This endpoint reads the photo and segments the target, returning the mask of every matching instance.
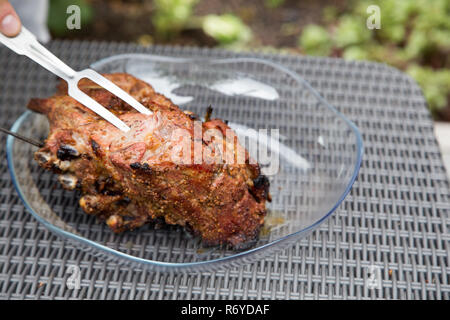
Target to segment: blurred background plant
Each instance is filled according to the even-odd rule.
[[[216,15],[210,15],[204,16],[202,27],[204,32],[217,41],[219,45],[231,48],[241,48],[246,46],[251,40],[253,35],[250,28],[237,16],[232,14]]]
[[[328,15],[324,17],[325,22],[323,26],[315,24],[306,27],[299,38],[299,45],[305,53],[315,55],[332,55],[341,56],[346,59],[357,59],[372,60],[387,63],[407,72],[411,76],[421,85],[431,111],[437,117],[447,117],[450,99],[450,0],[380,0],[375,3],[380,7],[381,15],[381,29],[370,30],[363,27],[368,16],[366,9],[375,1],[353,1],[352,9],[339,14],[331,9],[326,10]]]
[[[167,38],[171,38],[182,30],[189,27],[193,27],[192,23],[193,19],[192,15],[194,6],[197,4],[198,0],[154,0],[153,3],[154,7],[154,11],[152,15],[152,21],[158,35]]]
[[[183,45],[216,46],[241,50],[256,48],[278,52],[338,57],[346,59],[359,59],[383,62],[405,71],[420,84],[435,118],[450,120],[450,0],[364,0],[360,1],[330,0],[303,1],[293,0],[79,0],[50,0],[48,24],[53,36],[59,38],[72,38],[124,41],[135,41],[143,45],[158,43]],[[67,30],[65,23],[67,5],[78,4],[82,12],[82,30]],[[381,13],[381,30],[369,30],[366,26],[368,5],[379,5]]]

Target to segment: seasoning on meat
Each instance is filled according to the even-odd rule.
[[[110,93],[89,80],[83,79],[79,84],[80,88],[115,114],[131,128],[129,132],[123,133],[67,95],[67,85],[62,81],[55,95],[46,99],[31,99],[28,108],[47,115],[50,125],[50,132],[44,146],[36,152],[35,158],[39,165],[60,175],[59,180],[65,189],[79,189],[82,193],[80,205],[86,213],[97,216],[116,232],[134,229],[148,222],[160,226],[162,219],[166,224],[183,226],[188,232],[200,237],[205,245],[230,245],[237,249],[257,239],[266,214],[266,200],[270,199],[268,179],[262,175],[258,164],[251,160],[247,152],[234,137],[234,132],[220,119],[210,119],[210,108],[204,123],[190,112],[183,112],[168,99],[154,91],[151,86],[127,74],[104,75],[154,112],[149,116],[140,114]],[[204,132],[216,132],[220,135],[195,137],[196,125]],[[236,161],[239,152],[243,153],[243,163]],[[233,161],[224,161],[224,154]],[[201,162],[196,158],[199,150]]]

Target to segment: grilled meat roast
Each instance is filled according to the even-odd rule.
[[[46,99],[32,99],[28,104],[29,109],[46,115],[50,125],[50,132],[44,146],[34,154],[39,165],[58,174],[63,187],[70,190],[79,189],[82,194],[79,203],[84,211],[101,219],[116,233],[139,227],[146,223],[164,220],[167,225],[181,225],[189,232],[200,237],[205,245],[230,245],[235,248],[246,245],[257,239],[266,213],[265,202],[270,199],[268,179],[260,173],[259,165],[250,160],[248,153],[233,136],[229,139],[234,132],[220,119],[212,119],[202,123],[191,113],[182,111],[168,99],[154,91],[150,85],[128,74],[119,73],[104,75],[154,112],[149,116],[140,114],[124,102],[88,79],[82,79],[79,84],[80,89],[113,112],[132,129],[125,134],[67,95],[66,82],[61,82],[55,95]],[[196,124],[204,133],[209,129],[218,130],[223,137],[197,137],[194,133]],[[243,151],[245,163],[223,161],[224,149],[233,158]],[[203,156],[195,161],[194,157],[199,147]],[[191,161],[174,161],[174,155],[186,159]],[[181,148],[181,141],[189,143],[189,148]],[[229,147],[228,140],[237,142]]]

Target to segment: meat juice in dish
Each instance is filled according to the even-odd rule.
[[[29,109],[46,115],[50,125],[50,131],[44,146],[35,153],[35,158],[39,165],[58,174],[63,187],[70,190],[79,189],[82,194],[79,203],[84,211],[101,219],[115,232],[131,230],[150,222],[161,221],[169,225],[179,225],[189,232],[200,237],[205,245],[228,245],[234,248],[244,247],[257,239],[266,214],[266,201],[270,201],[268,178],[261,174],[259,165],[250,157],[233,132],[224,121],[207,117],[203,122],[191,113],[182,111],[168,99],[154,91],[150,85],[128,74],[119,73],[103,75],[127,92],[153,112],[150,116],[140,114],[114,95],[87,79],[81,80],[78,87],[115,114],[132,129],[125,134],[67,95],[66,82],[61,82],[56,94],[46,99],[32,99],[28,104]],[[206,131],[215,133],[207,136]]]

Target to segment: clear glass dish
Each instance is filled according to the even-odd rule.
[[[295,243],[318,227],[333,213],[351,189],[360,167],[363,147],[361,136],[356,126],[324,100],[311,86],[295,73],[280,65],[264,60],[248,58],[228,59],[186,59],[137,54],[128,54],[110,57],[94,63],[91,67],[102,73],[127,72],[153,85],[155,90],[167,96],[182,109],[202,114],[209,105],[213,105],[213,116],[228,120],[231,127],[236,130],[241,142],[247,146],[247,142],[256,141],[267,148],[268,161],[261,166],[271,182],[270,192],[273,200],[268,205],[268,213],[259,240],[246,250],[236,251],[220,247],[204,248],[199,240],[190,236],[181,229],[156,229],[148,225],[131,232],[116,235],[103,223],[98,223],[95,218],[84,213],[78,206],[79,194],[62,189],[54,175],[39,168],[32,156],[37,148],[9,136],[7,143],[8,164],[14,185],[29,212],[49,229],[79,248],[90,252],[96,256],[142,268],[160,271],[199,271],[250,263]],[[47,136],[48,128],[47,120],[43,116],[26,111],[13,126],[12,131],[43,140]]]

